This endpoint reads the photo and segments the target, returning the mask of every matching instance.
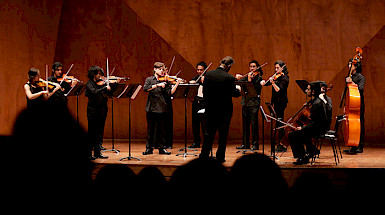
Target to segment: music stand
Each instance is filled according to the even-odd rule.
[[[81,95],[85,90],[86,89],[84,84],[78,84],[76,85],[70,89],[68,93],[64,95],[67,97],[70,96],[76,96],[77,101],[76,104],[77,108],[76,109],[76,115],[78,126],[79,124],[79,95]]]
[[[123,92],[117,97],[118,99],[121,98],[129,98],[129,155],[126,157],[119,159],[119,161],[121,161],[125,159],[129,160],[134,159],[138,159],[136,160],[143,161],[139,158],[131,156],[131,100],[134,100],[142,87],[140,84],[130,84],[128,85],[127,85]]]
[[[199,84],[179,84],[178,88],[176,90],[173,95],[172,95],[174,99],[183,99],[184,97],[185,103],[185,147],[179,150],[178,151],[178,152],[184,150],[184,153],[180,153],[175,156],[183,155],[184,159],[186,156],[187,155],[192,155],[197,156],[196,154],[190,153],[187,152],[187,99],[191,99],[195,97],[197,94]]]
[[[273,127],[273,123],[271,123],[271,151],[271,155],[269,156],[273,157],[274,162],[276,158],[278,161],[279,159],[275,154],[275,133]],[[270,116],[271,114],[274,118],[275,117],[277,116],[275,111],[271,104],[267,102],[264,104],[266,104],[270,112]]]
[[[262,152],[264,155],[264,145],[265,141],[264,140],[264,122],[265,120],[268,124],[269,122],[270,124],[271,120],[267,118],[264,110],[262,106],[260,106],[260,108],[262,119],[262,142],[263,146],[261,147],[263,147]]]
[[[112,123],[111,127],[112,131],[112,149],[106,150],[101,151],[104,152],[110,151],[115,152],[116,152],[118,155],[120,151],[114,148],[114,118],[113,111],[114,113],[113,106],[113,98],[116,97],[117,97],[124,91],[125,85],[124,83],[113,83],[115,84],[110,84],[111,89],[107,94],[111,99],[111,117]]]
[[[241,91],[241,95],[244,97],[259,97],[258,93],[256,91],[254,86],[252,82],[244,81],[237,81],[236,80],[235,85],[240,85],[242,89]],[[253,152],[255,151],[252,149],[241,149],[236,152],[237,153],[242,152],[242,154],[244,154],[248,151]]]

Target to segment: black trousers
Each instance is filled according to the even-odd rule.
[[[90,149],[90,156],[92,152],[93,150],[94,152],[94,156],[96,156],[100,155],[100,145],[103,141],[104,129],[107,115],[108,109],[107,105],[106,105],[102,107],[87,107],[88,130],[87,136],[88,136],[89,145]]]
[[[166,113],[159,113],[147,112],[146,116],[147,122],[147,132],[146,149],[160,148],[164,148],[164,147],[166,143],[166,120],[167,120],[169,116],[166,111]]]
[[[201,139],[200,132],[202,129],[202,134],[204,135],[206,127],[206,122],[205,115],[202,113],[198,113],[198,111],[204,108],[203,102],[203,98],[202,100],[199,100],[195,99],[192,105],[192,126],[194,141],[194,143],[200,144],[201,143]]]
[[[313,144],[312,141],[312,136],[313,136],[310,132],[302,130],[297,130],[290,133],[289,134],[289,140],[292,151],[294,158],[301,158],[305,157],[307,151],[310,155],[313,155],[316,148]],[[306,146],[306,151],[304,147],[304,146]]]
[[[249,142],[250,136],[250,125],[251,127],[252,141],[252,145],[257,145],[259,139],[258,120],[259,106],[243,106],[242,109],[242,114],[243,134],[243,145],[247,146],[248,148],[250,145],[250,140]]]
[[[208,158],[215,138],[217,130],[219,135],[218,144],[218,148],[216,152],[216,158],[219,160],[224,160],[229,129],[232,116],[232,112],[228,113],[209,113],[205,112],[206,120],[206,125],[207,125],[204,137],[204,139],[200,156],[202,158]]]

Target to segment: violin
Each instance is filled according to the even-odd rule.
[[[280,77],[286,74],[282,72],[283,70],[286,66],[285,64],[284,66],[283,66],[269,78],[266,82],[266,83],[270,81],[272,79],[275,81],[276,80]]]
[[[176,84],[178,80],[181,80],[181,83],[186,83],[186,80],[179,78],[175,76],[164,75],[164,76],[158,78],[158,80],[162,82],[166,82],[170,83],[174,85]]]
[[[45,79],[39,78],[39,81],[35,82],[36,86],[41,87],[46,87],[48,84],[48,89],[54,89],[56,87],[55,83],[48,81],[43,80]]]
[[[267,62],[265,62],[265,63],[256,68],[256,71],[247,73],[239,78],[240,79],[241,79],[247,76],[251,73],[251,76],[254,77],[260,73],[259,69],[266,65],[267,64],[269,63]]]
[[[73,76],[69,76],[66,75],[62,76],[63,77],[57,79],[57,82],[58,80],[61,84],[63,81],[71,84],[73,81],[77,81],[79,83],[83,83],[83,82]]]
[[[121,81],[119,80],[123,80],[125,81],[130,79],[127,77],[110,76],[109,75],[108,81],[106,77],[102,76],[96,83],[96,84],[101,86],[102,85],[107,84],[107,82],[111,84],[118,83]]]

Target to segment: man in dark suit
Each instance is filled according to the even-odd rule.
[[[216,153],[216,159],[222,162],[225,161],[226,144],[233,111],[232,97],[240,97],[240,87],[236,87],[235,83],[236,79],[231,75],[227,73],[231,68],[234,62],[233,57],[227,56],[221,60],[219,67],[216,70],[208,71],[205,76],[203,84],[203,92],[205,105],[206,127],[202,149],[200,156],[200,158],[208,158],[213,144],[216,132],[218,131],[219,136],[218,145],[218,149]]]

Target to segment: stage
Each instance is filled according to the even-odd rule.
[[[284,153],[277,153],[277,158],[275,161],[281,169],[283,175],[290,186],[294,183],[295,179],[300,176],[303,172],[315,172],[327,174],[336,186],[344,186],[352,173],[355,174],[364,170],[377,169],[385,169],[385,145],[378,143],[367,143],[363,153],[354,155],[349,155],[342,152],[342,158],[336,166],[332,149],[329,142],[324,142],[321,151],[320,155],[313,164],[301,165],[298,166],[293,164],[295,160],[292,155],[291,149]],[[184,147],[184,141],[174,141],[174,145],[172,149],[168,149],[172,155],[159,155],[158,150],[154,150],[154,154],[148,155],[142,155],[142,152],[145,151],[145,140],[132,140],[131,156],[142,159],[142,162],[135,159],[118,161],[121,159],[128,156],[128,151],[129,147],[128,140],[115,140],[115,149],[119,150],[120,154],[109,151],[102,153],[110,158],[106,159],[97,159],[93,161],[95,165],[93,171],[93,177],[95,177],[99,170],[106,165],[111,164],[116,164],[127,165],[137,174],[144,168],[148,166],[154,166],[158,168],[168,180],[177,167],[185,164],[199,156],[201,148],[196,151],[188,149],[188,153],[192,153],[196,155],[188,155],[184,158],[183,155],[175,156],[179,153],[178,150]],[[235,161],[244,154],[234,147],[241,145],[239,141],[229,141],[227,146],[226,155],[226,162],[222,163],[230,170]],[[271,148],[269,143],[265,140],[264,154],[271,155]],[[103,146],[111,150],[111,140],[105,140]],[[262,145],[260,145],[260,150],[254,151],[262,154]],[[341,151],[348,148],[341,145]],[[214,154],[216,150],[216,144],[214,144]],[[246,154],[255,153],[247,151]],[[188,142],[188,147],[193,142]]]

